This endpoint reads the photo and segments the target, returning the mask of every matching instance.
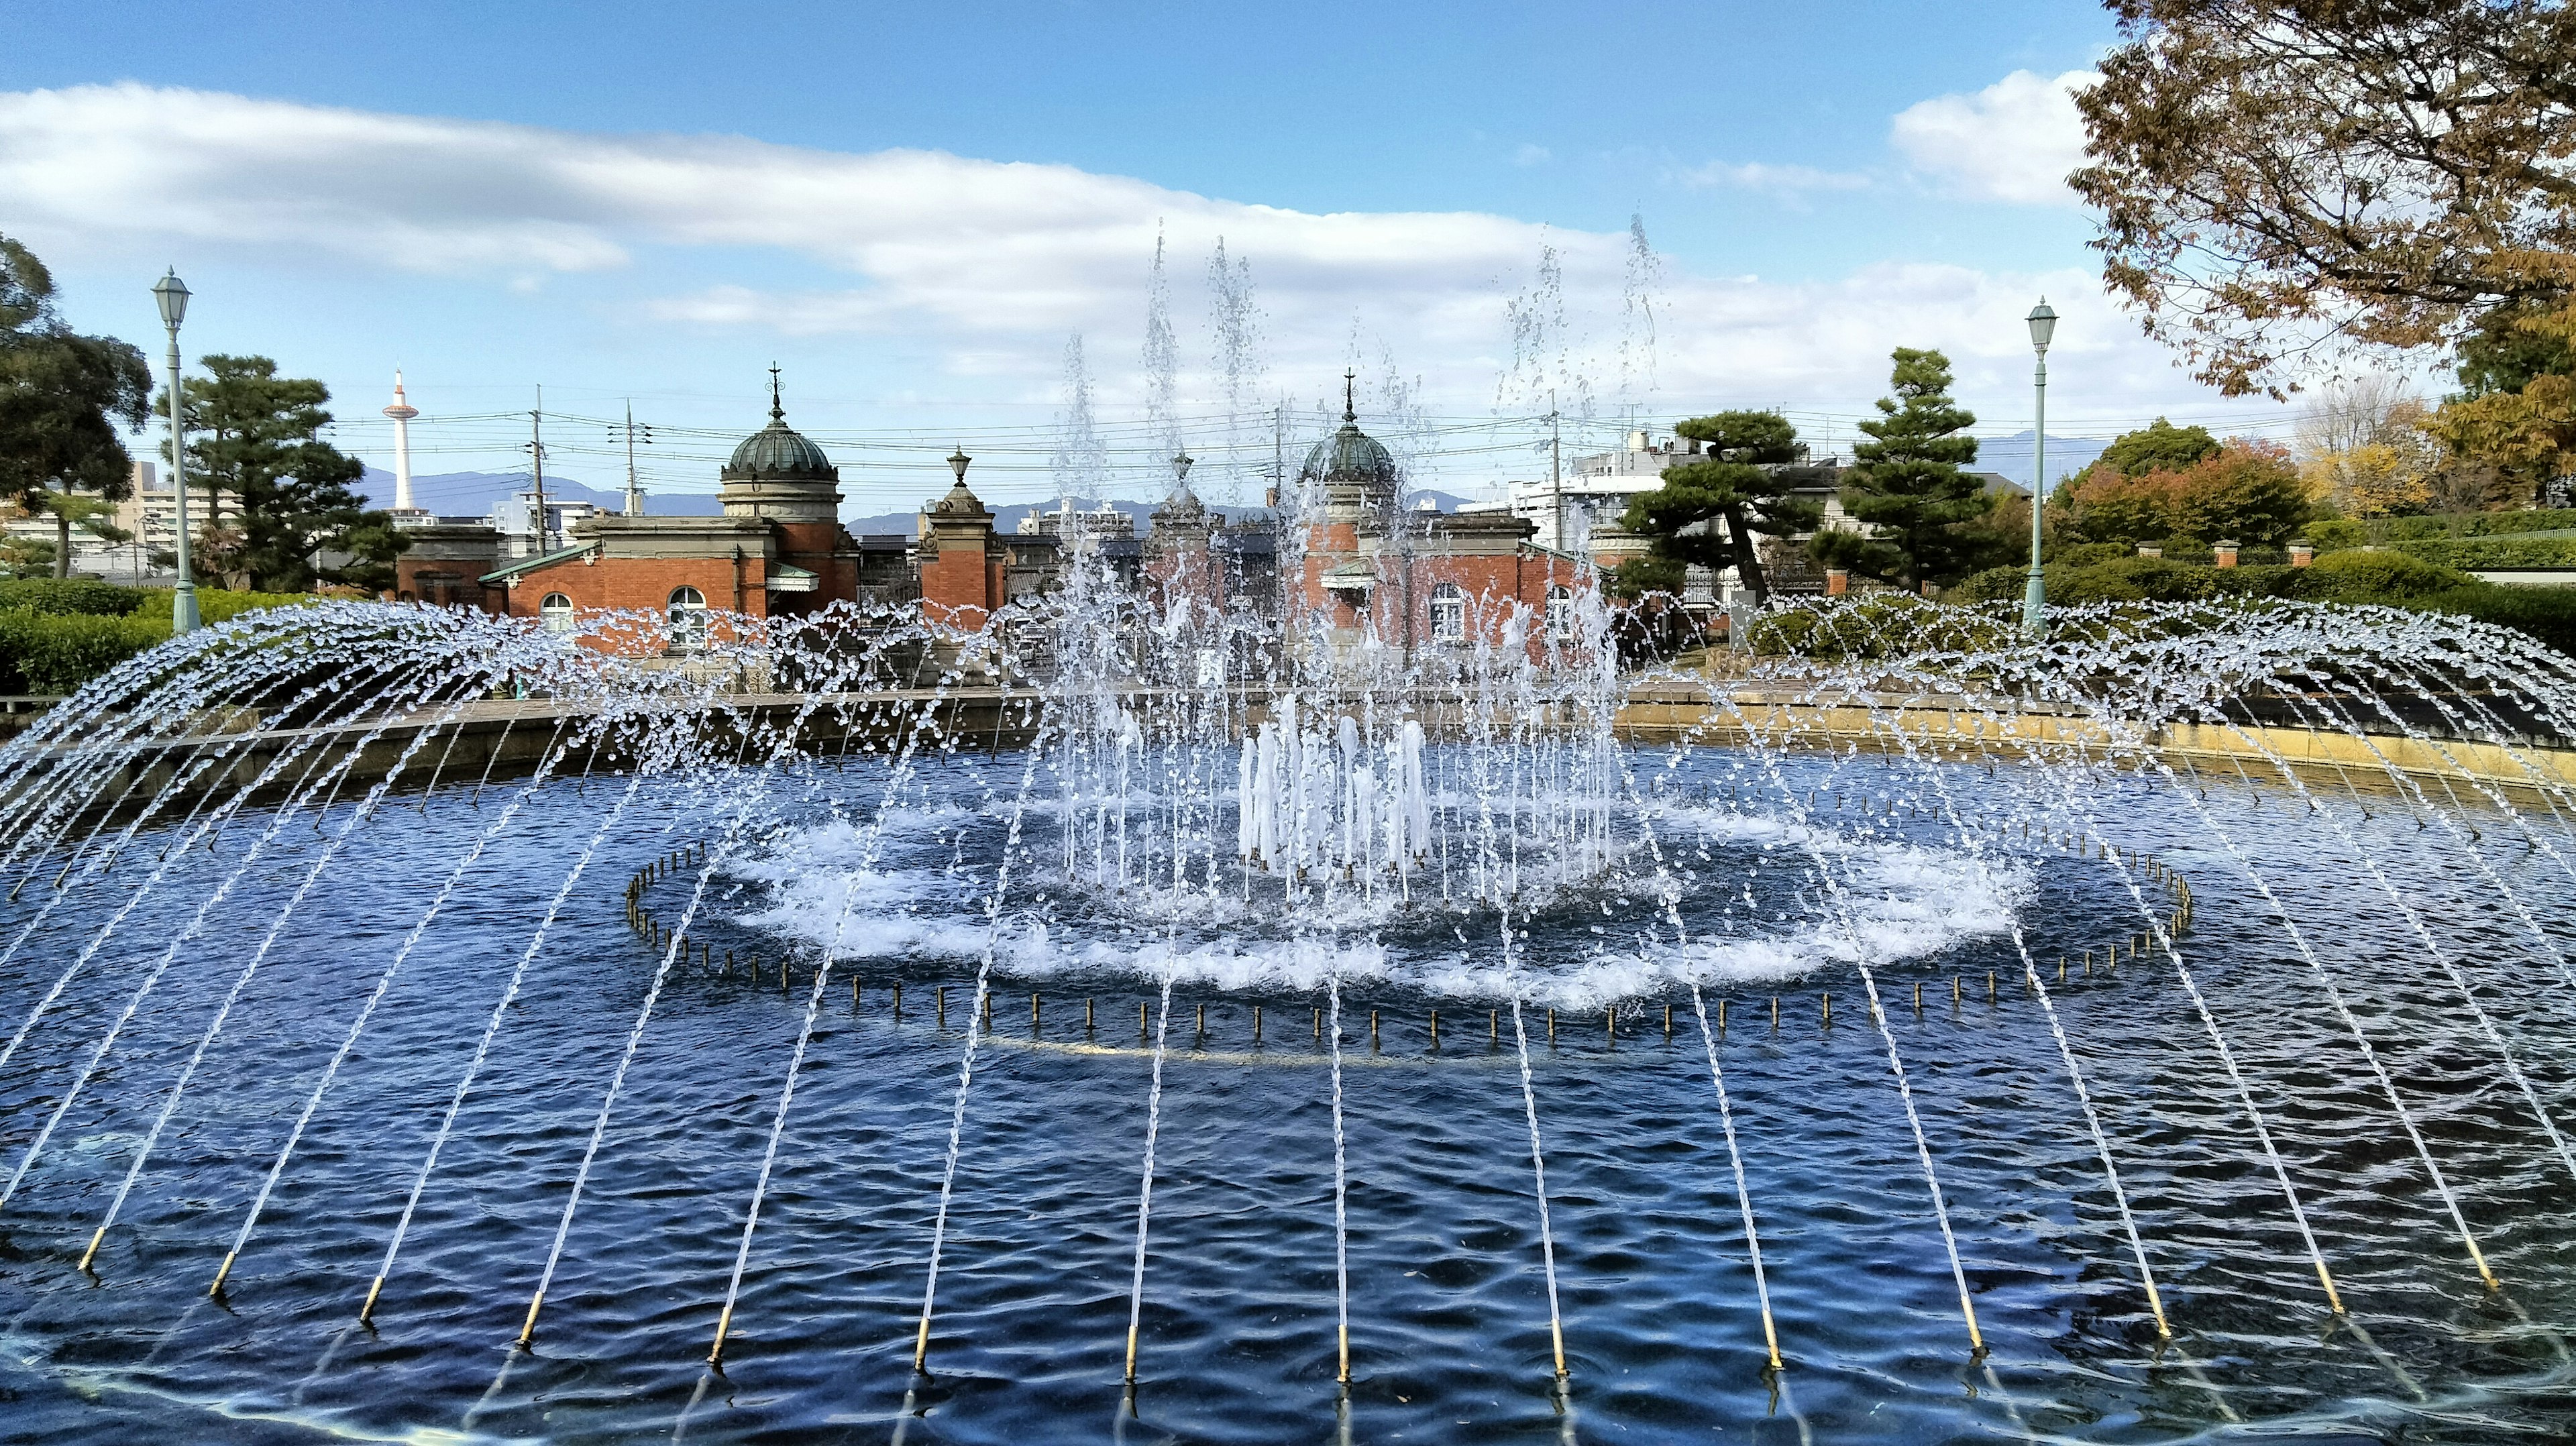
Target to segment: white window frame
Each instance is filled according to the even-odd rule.
[[[695,652],[705,648],[707,633],[707,606],[704,594],[693,586],[683,585],[670,592],[666,607],[668,645],[671,652]]]
[[[1464,643],[1467,635],[1467,598],[1464,589],[1453,582],[1441,582],[1434,587],[1429,601],[1429,625],[1433,641],[1445,643]]]
[[[1562,583],[1548,587],[1545,600],[1544,623],[1548,637],[1557,641],[1572,641],[1579,635],[1579,621],[1572,589]]]
[[[544,631],[553,634],[570,634],[577,629],[577,615],[573,604],[568,596],[559,592],[550,592],[540,602],[538,612]]]

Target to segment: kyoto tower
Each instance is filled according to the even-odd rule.
[[[396,491],[393,510],[397,515],[415,512],[408,444],[408,422],[420,414],[418,409],[408,404],[404,391],[402,373],[397,369],[394,399],[382,412],[394,422]]]

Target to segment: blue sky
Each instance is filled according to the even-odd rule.
[[[1285,396],[1305,419],[1353,361],[1381,427],[1418,433],[1421,470],[1451,487],[1526,469],[1526,426],[1470,424],[1540,410],[1545,384],[1590,394],[1594,431],[1726,405],[1783,405],[1832,442],[1881,386],[1889,346],[1942,345],[1959,363],[1962,393],[1998,431],[2028,425],[2027,357],[2016,318],[2042,288],[2064,313],[2051,413],[2079,431],[2166,411],[2261,422],[2195,388],[2098,295],[2083,214],[2055,184],[2076,142],[2062,90],[2114,37],[2091,5],[1301,5],[632,6],[84,5],[18,0],[0,65],[0,230],[28,239],[57,269],[81,325],[150,342],[149,281],[168,262],[197,290],[188,351],[259,350],[335,386],[353,450],[380,448],[373,412],[397,362],[432,420],[524,408],[543,382],[551,411],[605,416],[627,398],[665,430],[656,486],[707,488],[722,435],[754,425],[768,362],[786,367],[793,419],[837,444],[863,513],[928,490],[947,434],[982,438],[1000,495],[1045,492],[1068,336],[1082,334],[1116,468],[1132,470],[1174,429],[1198,452],[1269,448],[1239,414]],[[1263,374],[1229,396],[1218,374],[1206,264],[1217,236],[1251,269]],[[1158,227],[1167,238],[1180,418],[1146,426],[1145,274]],[[420,469],[507,465],[502,425],[448,422]],[[1564,326],[1515,348],[1507,305],[1536,310],[1540,248],[1560,253]],[[1644,351],[1626,261],[1632,213],[1655,251],[1653,351]],[[604,481],[578,450],[556,465]]]

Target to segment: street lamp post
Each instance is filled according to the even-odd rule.
[[[191,566],[181,399],[181,356],[178,337],[190,293],[172,269],[152,287],[168,336],[167,366],[171,447],[170,470],[176,505],[176,580],[174,588],[172,624],[174,636],[194,631],[201,625]]]
[[[2024,604],[2023,627],[2026,634],[2036,639],[2044,630],[2044,578],[2042,566],[2042,510],[2045,500],[2045,389],[2047,382],[2045,358],[2057,317],[2043,298],[2026,317],[2036,358],[2034,379],[2035,393],[2034,458],[2031,497],[2031,549]]]

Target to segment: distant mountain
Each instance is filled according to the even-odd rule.
[[[2033,473],[2033,431],[2026,430],[2004,437],[1981,439],[1974,470],[1995,472],[2027,488]],[[2069,475],[2084,472],[2108,447],[2107,439],[2051,436],[2047,437],[2046,460],[2050,486]]]
[[[531,474],[464,472],[413,476],[414,503],[441,516],[479,518],[489,514],[494,504],[530,487]],[[545,485],[550,499],[587,502],[606,511],[623,511],[624,489],[599,490],[565,478],[549,476]],[[644,499],[647,515],[715,515],[722,510],[714,494],[656,494],[648,491]],[[356,489],[375,507],[392,507],[395,487],[392,473],[369,466]]]

